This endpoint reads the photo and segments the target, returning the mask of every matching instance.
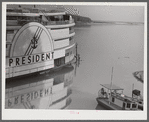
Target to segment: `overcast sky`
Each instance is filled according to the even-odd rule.
[[[76,9],[77,7],[80,12],[80,15],[89,17],[93,20],[98,20],[115,21],[124,21],[139,22],[143,22],[144,20],[144,7],[138,6],[98,6],[100,5],[96,6],[90,5],[89,6],[85,5],[83,6],[74,6]]]

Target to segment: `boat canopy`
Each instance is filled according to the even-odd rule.
[[[121,88],[113,84],[112,85],[110,84],[99,84],[102,86],[108,89],[109,90],[123,90],[123,88]]]

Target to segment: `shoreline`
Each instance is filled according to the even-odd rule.
[[[75,27],[83,27],[90,26],[96,24],[105,24],[110,25],[108,24],[113,25],[144,25],[144,23],[142,22],[126,22],[112,21],[93,21],[89,22],[76,22],[76,23]]]
[[[144,23],[127,23],[126,21],[126,23],[112,22],[93,22],[89,23],[80,23],[75,25],[75,27],[89,27],[93,25],[99,24],[100,26],[100,24],[109,25],[144,25]]]
[[[145,23],[143,22],[130,22],[116,21],[95,21],[93,19],[91,23],[94,24],[116,24],[129,25],[143,25]]]

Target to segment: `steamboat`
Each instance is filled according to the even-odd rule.
[[[56,69],[64,66],[68,64],[72,61],[74,60],[75,54],[75,48],[76,44],[74,40],[74,34],[75,36],[74,28],[74,24],[75,26],[74,20],[71,15],[69,15],[62,11],[50,10],[42,9],[34,7],[35,8],[22,8],[24,7],[13,8],[9,7],[8,9],[7,7],[6,18],[6,54],[6,79],[20,77],[18,76],[23,76],[35,73],[43,72],[43,71]]]

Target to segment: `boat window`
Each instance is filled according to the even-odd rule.
[[[18,20],[22,20],[22,16],[18,16]]]
[[[65,56],[69,56],[69,52],[65,54]]]
[[[112,96],[112,102],[116,101],[115,100],[114,96],[113,98]]]
[[[74,28],[72,27],[70,27],[69,30],[70,34],[74,32]]]
[[[32,17],[32,19],[30,20],[37,21],[39,20],[39,17]]]
[[[7,9],[7,12],[13,12],[13,9]]]
[[[137,105],[136,104],[132,104],[132,108],[136,108]]]
[[[127,108],[130,108],[130,103],[127,103]]]
[[[14,30],[7,30],[6,33],[9,34],[14,34]]]
[[[63,58],[59,58],[54,60],[54,64],[55,66],[59,66],[65,64],[65,57],[61,57]]]
[[[73,35],[72,37],[68,38],[70,39],[70,41],[74,39]]]
[[[10,50],[11,45],[7,44],[6,45],[6,56],[9,56]]]
[[[54,16],[50,16],[49,19],[52,21],[54,21]]]
[[[140,106],[139,104],[138,109],[143,110],[143,106]]]
[[[123,101],[123,108],[125,108],[125,103]]]
[[[30,12],[33,13],[39,13],[39,9],[31,9]]]
[[[59,20],[58,16],[54,16],[54,21],[59,21]]]
[[[67,15],[63,15],[64,20],[69,20],[69,16]]]
[[[17,20],[18,17],[14,16],[7,16],[7,20]]]
[[[27,17],[26,16],[22,16],[22,20],[27,20]]]
[[[34,19],[34,17],[27,17],[27,20],[33,21]]]
[[[69,27],[69,30],[72,30],[73,28],[74,27]]]
[[[11,45],[10,44],[6,44],[6,50],[9,50]]]

